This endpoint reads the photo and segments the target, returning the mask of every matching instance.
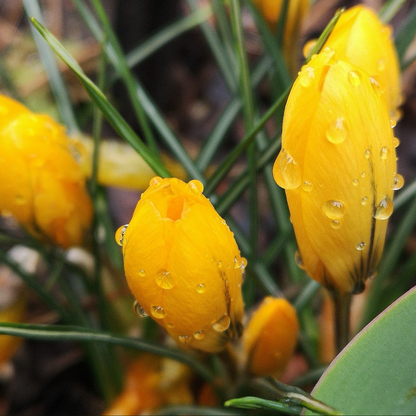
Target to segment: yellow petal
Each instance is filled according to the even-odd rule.
[[[369,74],[379,85],[379,91],[389,109],[391,118],[397,117],[396,109],[401,104],[400,75],[399,64],[396,50],[391,38],[392,28],[382,24],[375,13],[366,6],[358,5],[348,10],[342,14],[326,42],[325,46],[334,50],[336,59],[347,61],[357,66]]]
[[[154,178],[149,188],[142,196],[136,208],[132,219],[124,234],[123,243],[124,262],[127,281],[133,294],[144,311],[166,329],[175,341],[185,348],[190,347],[210,352],[216,352],[223,349],[228,339],[238,336],[241,330],[241,321],[243,313],[243,303],[241,293],[242,276],[245,264],[229,228],[216,212],[210,203],[202,194],[202,185],[195,180],[187,184],[175,178],[168,179]]]
[[[244,336],[244,345],[245,353],[248,359],[248,367],[250,372],[257,376],[272,375],[270,376],[280,377],[293,354],[295,348],[297,343],[297,336],[299,328],[296,312],[292,305],[284,299],[278,298],[266,297],[258,309],[253,315],[247,326]]]
[[[333,53],[327,49],[310,62],[301,72],[292,89],[285,112],[283,127],[282,149],[292,160],[285,166],[275,161],[274,176],[279,185],[285,187],[293,225],[304,266],[309,275],[329,288],[343,292],[363,290],[365,279],[374,272],[383,248],[388,217],[392,210],[393,185],[396,169],[396,158],[392,132],[386,107],[374,90],[370,76],[351,64],[333,59]],[[293,174],[294,167],[300,179],[295,186],[287,187],[282,179]],[[380,208],[386,215],[380,217]]]
[[[85,231],[89,228],[92,217],[92,205],[85,186],[85,178],[72,152],[70,139],[66,136],[64,127],[58,124],[48,116],[33,114],[20,104],[5,96],[0,95],[0,147],[1,151],[0,164],[0,211],[12,214],[29,232],[42,239],[51,241],[65,248],[83,243]]]

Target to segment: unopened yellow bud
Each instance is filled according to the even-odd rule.
[[[241,256],[232,233],[226,223],[217,213],[209,201],[202,193],[203,187],[201,183],[195,180],[185,183],[175,178],[163,179],[155,176],[150,182],[150,186],[141,196],[129,225],[121,228],[115,236],[123,248],[125,272],[128,284],[139,305],[138,309],[150,316],[164,328],[180,346],[193,348],[208,352],[218,352],[224,348],[227,340],[238,336],[241,331],[241,321],[243,313],[243,303],[241,291],[242,278],[246,261]]]
[[[49,240],[65,248],[83,243],[85,231],[89,228],[92,216],[92,205],[85,186],[85,179],[72,152],[70,140],[66,135],[64,128],[48,116],[35,114],[17,102],[0,94],[0,213],[13,215],[27,231],[39,238]]]
[[[244,336],[244,346],[247,362],[248,369],[253,375],[260,376],[270,375],[277,377],[281,376],[294,352],[297,342],[297,336],[299,328],[296,312],[292,305],[283,298],[278,298],[266,297],[263,301],[259,308],[253,315],[249,323],[246,328]]]
[[[284,31],[283,46],[283,52],[289,68],[292,72],[296,70],[297,66],[297,53],[299,45],[299,35],[302,22],[309,8],[309,0],[290,0],[288,3],[288,7]],[[253,2],[261,13],[271,29],[271,30],[275,30],[281,14],[284,1],[282,0],[253,0]]]
[[[382,103],[371,78],[367,73],[349,63],[333,59],[334,52],[327,48],[302,68],[289,96],[283,122],[282,149],[275,162],[273,172],[276,183],[285,189],[291,216],[303,265],[308,275],[327,287],[343,293],[350,292],[360,293],[364,288],[365,279],[374,273],[383,249],[388,219],[393,211],[393,192],[402,185],[402,177],[396,173],[396,156],[392,130],[386,106]]]
[[[333,49],[335,53],[334,58],[352,63],[366,72],[373,80],[373,84],[387,105],[390,112],[390,118],[398,119],[397,107],[401,104],[400,75],[399,64],[396,50],[391,36],[392,32],[391,27],[382,24],[375,13],[370,9],[362,5],[358,5],[344,12],[339,19],[324,46]]]

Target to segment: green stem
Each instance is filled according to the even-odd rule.
[[[342,294],[335,291],[330,291],[334,303],[335,319],[335,345],[337,354],[339,354],[348,343],[350,335],[349,327],[350,323],[350,310],[352,295],[351,293]]]

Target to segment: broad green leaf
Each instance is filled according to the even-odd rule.
[[[416,415],[416,289],[415,287],[400,298],[366,327],[343,351],[334,361],[323,375],[312,393],[314,397],[348,415]],[[311,411],[305,414],[313,414]]]

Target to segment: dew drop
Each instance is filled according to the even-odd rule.
[[[223,265],[221,261],[218,261],[217,264],[218,269],[222,269],[223,267]]]
[[[366,172],[364,170],[361,174],[361,178],[364,178],[366,176]]]
[[[224,314],[222,317],[212,324],[213,329],[218,332],[222,332],[226,331],[229,327],[231,322],[230,317],[229,318],[228,314]]]
[[[361,205],[363,205],[363,206],[367,204],[368,198],[369,197],[363,197],[361,200]]]
[[[197,285],[195,289],[196,289],[197,293],[201,294],[205,292],[206,290],[206,285],[203,283],[201,283]]]
[[[144,269],[140,269],[138,272],[139,276],[141,277],[145,277],[146,275],[146,273]]]
[[[352,182],[353,185],[356,186],[359,184],[359,180],[358,179],[354,179]]]
[[[351,85],[355,86],[356,87],[360,85],[361,81],[361,75],[356,71],[349,71],[348,75],[348,79]]]
[[[301,186],[302,188],[305,192],[311,192],[313,188],[313,184],[310,182],[305,180],[305,182],[304,180]]]
[[[315,77],[315,71],[313,67],[308,66],[304,66],[299,74],[299,81],[302,87],[307,88],[311,85]]]
[[[305,44],[302,50],[303,55],[306,59],[307,58],[315,45],[317,41],[317,39],[309,39]]]
[[[366,245],[366,243],[365,242],[361,242],[357,244],[356,249],[359,251],[363,251],[365,249]]]
[[[378,205],[376,208],[374,215],[374,218],[380,220],[384,220],[388,219],[391,215],[393,211],[393,203],[391,199],[387,194]]]
[[[118,245],[121,246],[123,245],[124,236],[129,224],[122,225],[124,226],[119,227],[115,234],[115,239]]]
[[[394,137],[393,142],[395,148],[397,148],[399,146],[400,142],[400,140],[396,137]]]
[[[364,154],[364,157],[367,159],[369,159],[371,155],[371,151],[368,149],[367,149]]]
[[[176,326],[172,323],[170,322],[166,324],[166,327],[170,328],[171,329],[172,329]]]
[[[247,260],[243,257],[241,257],[241,265],[240,267],[243,272],[246,267],[247,265]]]
[[[380,159],[385,160],[387,159],[389,151],[388,150],[387,146],[383,146],[380,151]]]
[[[345,207],[344,205],[341,201],[330,200],[326,201],[322,208],[324,213],[328,218],[333,219],[339,219],[343,217],[345,213]]]
[[[348,135],[348,132],[344,122],[344,117],[338,117],[335,121],[330,124],[326,131],[326,136],[328,140],[332,143],[337,144],[344,142]]]
[[[392,119],[396,120],[396,122],[400,120],[402,118],[403,114],[403,113],[401,109],[395,109],[390,112],[390,115]]]
[[[200,194],[202,193],[204,188],[202,183],[200,181],[196,180],[190,180],[192,181],[188,182],[188,185],[192,192],[196,194]]]
[[[155,280],[158,286],[162,288],[163,289],[170,289],[174,287],[175,283],[174,279],[170,272],[164,269],[161,269],[156,275]]]
[[[288,152],[284,149],[282,149],[279,154],[274,164],[273,169],[273,175],[276,182],[281,188],[286,189],[294,189],[298,188],[301,184],[301,174],[300,169],[298,165]]]
[[[158,176],[154,177],[150,180],[150,186],[155,187],[159,186],[162,180],[162,178]]]
[[[296,249],[295,256],[295,261],[297,265],[300,269],[305,269],[302,258],[299,251],[297,250]]]
[[[380,87],[380,83],[373,77],[369,77],[370,82],[373,88],[373,89],[378,96],[382,95],[381,94]]]
[[[380,72],[384,71],[386,66],[386,64],[385,59],[380,59],[377,63],[377,70]]]
[[[133,304],[133,309],[136,314],[141,317],[147,317],[148,315],[145,311],[136,300]]]
[[[394,119],[390,119],[390,124],[391,128],[392,128],[396,127],[397,121]]]
[[[234,257],[234,267],[235,269],[239,269],[241,266],[240,262],[238,261],[237,257]]]
[[[166,317],[166,311],[160,306],[151,306],[151,313],[154,317],[158,319],[162,319]]]
[[[330,225],[332,225],[330,226],[334,229],[339,229],[341,226],[342,225],[340,221],[336,220],[333,220]]]
[[[192,339],[192,337],[188,335],[179,335],[179,337],[178,337],[180,342],[185,343],[189,343]]]
[[[398,174],[396,174],[393,179],[392,188],[394,190],[398,190],[402,188],[404,184],[404,179],[402,175]]]
[[[195,339],[200,340],[202,340],[205,336],[205,332],[202,330],[198,331],[196,331],[193,335]]]

